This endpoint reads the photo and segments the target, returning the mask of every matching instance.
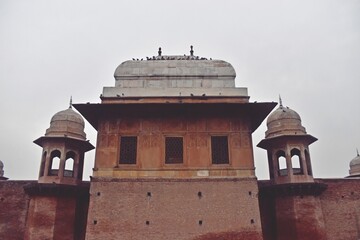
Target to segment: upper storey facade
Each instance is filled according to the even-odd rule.
[[[250,103],[246,88],[235,88],[235,81],[236,73],[231,64],[221,60],[215,60],[194,56],[192,51],[189,56],[163,56],[159,50],[159,55],[143,60],[135,59],[121,63],[115,71],[115,87],[104,87],[101,99],[101,104],[80,104],[74,105],[98,131],[94,176],[105,177],[200,177],[255,177],[251,134],[260,124],[275,105],[274,103]]]

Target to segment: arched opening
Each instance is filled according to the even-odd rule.
[[[64,173],[64,177],[73,177],[74,169],[75,157],[75,153],[71,151],[66,154],[65,166]]]
[[[45,164],[47,153],[46,151],[45,151],[42,156],[40,170],[40,177],[44,176],[45,168]]]
[[[307,170],[308,175],[312,176],[312,172],[311,163],[309,152],[305,149],[305,159]]]
[[[292,149],[290,153],[291,153],[291,160],[293,172],[294,175],[301,175],[303,174],[303,170],[301,158],[301,154],[299,149],[293,148],[295,149]]]
[[[49,169],[48,175],[51,176],[57,176],[59,171],[60,161],[61,154],[59,150],[55,150],[51,152],[50,160]]]
[[[288,174],[286,161],[285,152],[281,150],[277,152],[276,155],[278,163],[278,175],[281,176],[286,176]]]

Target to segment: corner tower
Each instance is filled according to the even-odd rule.
[[[43,152],[41,162],[38,183],[51,183],[71,185],[81,184],[82,180],[84,161],[84,153],[95,148],[94,146],[87,141],[84,129],[85,124],[82,117],[72,109],[72,105],[71,102],[68,109],[56,113],[51,119],[50,126],[46,131],[45,136],[41,137],[33,142],[43,148]]]
[[[115,87],[104,87],[101,98],[101,104],[78,104],[74,105],[98,132],[95,164],[90,192],[90,204],[87,228],[87,239],[114,239],[121,235],[124,239],[200,239],[231,238],[262,239],[261,226],[257,195],[258,190],[253,157],[252,134],[276,104],[272,103],[250,103],[246,88],[235,88],[236,73],[231,64],[225,61],[196,56],[192,48],[189,55],[163,55],[160,48],[158,55],[139,60],[135,59],[121,63],[115,71]]]
[[[267,126],[268,128],[265,134],[265,138],[257,146],[267,150],[268,154],[268,159],[270,178],[275,184],[303,182],[314,182],[312,172],[309,150],[309,145],[317,140],[316,138],[309,134],[307,134],[305,129],[301,123],[301,119],[298,113],[288,107],[284,107],[280,98],[279,108],[270,114],[267,120]]]
[[[80,115],[73,110],[70,102],[70,107],[55,114],[51,119],[50,126],[46,131],[45,136],[41,137],[33,142],[43,148],[40,167],[38,182],[24,187],[26,192],[30,197],[29,209],[26,224],[26,229],[24,239],[84,239],[85,235],[86,217],[88,202],[88,194],[89,188],[88,184],[82,182],[82,178],[84,162],[84,153],[94,148],[86,139],[84,128],[84,121]]]
[[[270,181],[266,184],[260,182],[259,186],[260,190],[259,194],[264,201],[259,203],[263,212],[269,211],[264,208],[271,208],[276,210],[271,215],[273,219],[265,224],[263,221],[263,230],[268,239],[285,240],[291,239],[298,240],[326,239],[324,220],[319,196],[326,188],[326,184],[314,182],[309,151],[309,145],[318,139],[308,134],[302,125],[300,115],[292,109],[283,106],[280,98],[280,103],[278,108],[274,112],[270,114],[267,120],[267,130],[264,138],[257,146],[267,150],[270,176]]]
[[[350,166],[349,174],[351,174],[347,177],[360,177],[360,155],[358,150],[357,149],[357,153],[356,156],[350,161],[349,168]]]

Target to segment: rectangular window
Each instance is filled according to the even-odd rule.
[[[229,160],[228,143],[228,137],[226,136],[212,136],[211,139],[212,162],[212,164],[229,164]]]
[[[137,137],[135,136],[128,136],[124,137],[121,137],[120,140],[120,164],[136,164],[137,148]]]
[[[183,138],[181,137],[165,137],[165,163],[168,164],[172,164],[183,163]]]

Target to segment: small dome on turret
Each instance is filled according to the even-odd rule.
[[[358,152],[357,155],[357,156],[351,160],[350,165],[350,167],[357,165],[359,165],[360,167],[360,156]]]
[[[356,152],[356,157],[352,158],[354,159],[350,161],[350,167],[357,165],[359,165],[360,167],[360,155],[358,149]]]
[[[61,111],[55,114],[52,118],[50,123],[50,127],[46,130],[46,132],[45,136],[66,136],[72,138],[80,139],[82,140],[86,140],[86,135],[84,131],[84,128],[85,124],[83,119],[81,115],[74,111],[71,106],[68,109]]]
[[[301,135],[306,134],[306,130],[305,129],[302,125],[300,116],[297,112],[293,110],[288,107],[283,107],[282,103],[280,98],[280,104],[279,108],[274,111],[274,112],[270,114],[267,120],[267,126],[268,130],[266,132],[266,138],[273,137],[281,135]]]
[[[0,177],[3,177],[4,175],[4,169],[3,171],[4,165],[3,163],[0,159]]]
[[[350,167],[349,174],[350,172],[350,177],[355,176],[357,177],[360,176],[360,155],[357,149],[357,153],[356,157],[351,160],[349,165]]]

